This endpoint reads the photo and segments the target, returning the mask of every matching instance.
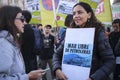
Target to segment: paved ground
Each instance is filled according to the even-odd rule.
[[[51,74],[49,69],[46,74],[47,78],[47,80],[52,80]],[[38,79],[41,80],[43,79]]]
[[[47,78],[47,80],[52,80],[52,78],[51,74],[50,69],[49,69],[46,74]],[[39,63],[39,57],[37,55],[37,60]],[[48,64],[47,67],[48,68],[49,68]],[[43,79],[38,79],[41,80]]]

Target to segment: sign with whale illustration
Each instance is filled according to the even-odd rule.
[[[68,80],[87,80],[89,77],[91,64],[92,58],[93,49],[94,37],[95,29],[93,28],[69,28],[66,30],[66,34],[64,46],[63,58],[62,63],[62,70],[68,78]]]

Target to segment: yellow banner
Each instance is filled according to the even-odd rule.
[[[95,11],[96,7],[97,9],[98,1],[100,0],[79,0],[79,1],[87,3],[91,6],[94,11]]]
[[[112,13],[111,9],[110,0],[79,0],[85,2],[89,4],[90,4],[90,5],[93,9],[96,15],[97,19],[104,23],[109,22],[113,21],[112,20]]]
[[[53,0],[55,1],[55,5],[57,1],[57,4],[60,3],[60,5],[58,5],[57,10],[57,12],[55,12],[56,14],[57,23],[56,22],[54,17],[56,16],[54,16],[52,0],[40,0],[40,5],[41,19],[41,23],[44,25],[49,24],[55,27],[56,25],[56,24],[59,26],[63,26],[64,28],[64,23],[66,15],[69,14],[73,14],[69,11],[72,11],[69,9],[72,9],[72,6],[69,5],[74,5],[72,4],[76,3],[77,0],[73,0],[71,0],[73,1],[68,3],[67,1],[72,1],[70,0]],[[111,22],[112,20],[112,15],[110,3],[110,0],[79,0],[77,1],[79,1],[85,2],[89,4],[90,4],[90,5],[94,11],[96,15],[96,16],[100,21],[105,23],[106,22]]]
[[[103,6],[101,5],[98,7],[98,10],[100,10],[100,13],[99,14],[96,14],[96,16],[101,22],[106,23],[106,22],[111,22],[112,21],[112,11],[111,10],[110,0],[103,0],[104,5]],[[103,10],[102,12],[101,10]],[[102,9],[103,8],[103,9]]]
[[[30,22],[32,24],[42,23],[41,22],[41,20],[40,11],[34,11],[36,12],[32,12],[32,16],[36,16],[38,17],[33,17]]]
[[[41,11],[40,9],[41,13],[41,24],[42,22],[43,26],[49,24],[53,26],[54,26],[54,22],[55,22],[54,16],[53,7],[52,0],[40,0],[40,7]],[[56,2],[56,4],[57,4],[57,3]]]

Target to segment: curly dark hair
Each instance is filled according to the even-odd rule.
[[[72,14],[68,14],[65,19],[64,25],[67,27],[71,27],[70,26],[73,20],[73,15]]]

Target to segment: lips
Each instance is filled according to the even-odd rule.
[[[76,21],[75,19],[75,23],[79,23],[81,21],[77,19]]]

